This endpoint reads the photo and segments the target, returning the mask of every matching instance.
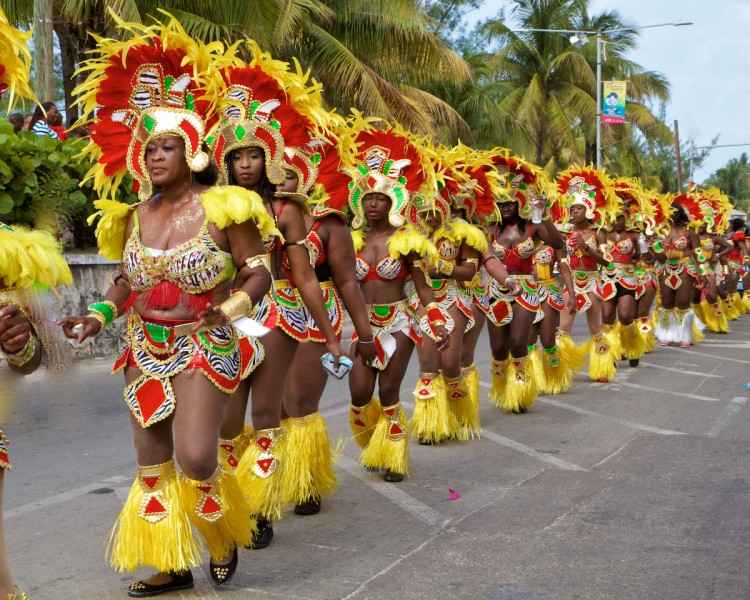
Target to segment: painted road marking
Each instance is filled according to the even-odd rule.
[[[72,500],[103,487],[109,487],[114,483],[121,483],[131,478],[124,476],[115,476],[88,485],[73,489],[36,501],[19,506],[4,513],[5,519],[13,518],[27,513]]]
[[[663,435],[686,435],[685,432],[655,427],[600,413],[577,406],[565,403],[547,396],[539,396],[536,401],[584,415],[595,417],[611,421],[632,429]],[[492,387],[489,383],[483,381],[479,384],[486,389]]]
[[[614,422],[626,427],[637,430],[662,435],[686,435],[685,432],[655,427],[607,415],[562,402],[545,396],[537,398],[539,402],[584,415],[600,418]]]
[[[733,417],[737,415],[745,406],[749,398],[745,397],[735,397],[730,402],[723,410],[712,427],[706,434],[709,437],[717,437],[730,423]]]
[[[511,449],[557,468],[570,471],[587,471],[585,468],[570,462],[542,453],[531,447],[515,440],[486,429],[480,429],[480,440],[488,440],[494,443]],[[413,410],[413,403],[409,402],[401,402],[405,406]],[[480,385],[486,387],[489,385],[481,381]]]
[[[639,366],[644,366],[650,368],[654,368],[675,373],[689,375],[713,378],[722,378],[722,376],[695,371],[666,366],[648,362],[641,361]],[[698,367],[699,365],[690,364],[690,366]],[[678,365],[683,363],[675,363]]]
[[[666,394],[708,402],[720,402],[721,400],[717,398],[710,397],[689,393],[666,390],[659,388],[626,382],[621,382],[620,385],[636,389],[662,394]]]
[[[585,472],[587,469],[576,464],[542,453],[531,447],[507,437],[482,428],[480,440],[488,440],[494,443],[511,449],[557,468],[564,470]]]
[[[389,500],[424,523],[430,526],[441,526],[447,519],[431,507],[423,503],[406,492],[402,488],[386,482],[372,474],[365,471],[360,464],[347,456],[343,455],[338,458],[336,465],[353,477],[359,480],[371,489]]]
[[[731,362],[741,364],[750,364],[750,361],[715,355],[684,348],[670,347],[669,350],[674,351],[680,352],[696,356],[701,356],[714,359],[715,360]]]

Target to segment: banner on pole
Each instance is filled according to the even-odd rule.
[[[601,112],[602,114],[602,122],[612,124],[621,124],[625,123],[626,95],[627,81],[605,81],[603,84],[603,92]]]

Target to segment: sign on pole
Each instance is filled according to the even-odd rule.
[[[602,117],[602,122],[610,124],[621,124],[625,123],[626,93],[627,81],[604,81],[603,86],[602,105],[601,109]]]

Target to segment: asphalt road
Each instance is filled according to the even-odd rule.
[[[276,525],[276,538],[270,549],[242,552],[238,572],[230,586],[214,591],[204,571],[196,573],[196,590],[172,596],[177,598],[324,599],[415,599],[458,598],[495,600],[580,599],[737,599],[750,597],[750,429],[745,382],[750,380],[750,316],[733,323],[731,335],[709,337],[694,349],[657,349],[636,370],[623,365],[614,384],[593,384],[581,376],[570,393],[552,398],[542,397],[527,416],[502,415],[484,398],[482,417],[484,430],[482,440],[431,447],[412,445],[413,475],[401,484],[390,484],[358,467],[356,444],[348,442],[338,463],[340,489],[316,517],[289,516]],[[93,361],[60,378],[34,374],[20,385],[9,427],[15,469],[6,478],[6,524],[12,564],[17,579],[35,600],[123,598],[129,577],[110,572],[103,559],[106,538],[133,476],[133,453],[119,379],[108,375],[107,364]],[[331,380],[322,406],[333,438],[348,437],[346,384]],[[487,385],[489,354],[483,338],[477,362]],[[408,401],[417,373],[413,359],[401,400]]]

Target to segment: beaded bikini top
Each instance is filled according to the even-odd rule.
[[[173,248],[166,250],[159,250],[144,246],[140,238],[138,214],[135,212],[133,218],[134,225],[130,236],[125,245],[123,255],[124,269],[133,291],[139,293],[147,291],[164,281],[174,284],[187,294],[202,294],[233,278],[237,272],[232,255],[222,250],[213,239],[208,229],[207,220],[203,223],[197,235]]]

